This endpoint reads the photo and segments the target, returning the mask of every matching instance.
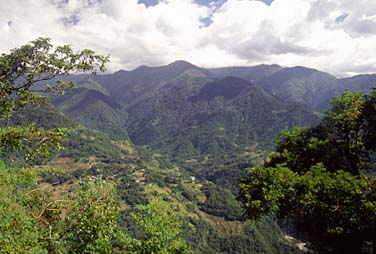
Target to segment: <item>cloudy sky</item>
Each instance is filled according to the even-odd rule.
[[[159,65],[182,59],[203,67],[267,64],[277,63],[283,66],[305,65],[329,72],[337,76],[345,76],[361,73],[376,73],[376,0],[214,0],[55,0],[1,0],[0,9],[0,52],[4,53],[38,37],[51,37],[54,44],[70,44],[78,49],[91,48],[100,53],[111,55],[110,71],[121,69],[131,69],[141,65]]]

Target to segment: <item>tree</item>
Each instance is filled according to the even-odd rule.
[[[50,129],[38,128],[31,124],[23,126],[10,126],[6,120],[5,127],[0,128],[0,151],[9,154],[12,150],[19,151],[25,151],[25,159],[30,162],[28,167],[22,168],[13,168],[5,165],[0,160],[0,253],[62,253],[73,248],[82,249],[84,254],[88,249],[100,253],[107,253],[109,242],[105,243],[114,230],[103,223],[103,217],[110,220],[115,217],[116,209],[108,206],[111,201],[108,196],[113,189],[106,185],[106,191],[89,183],[83,186],[77,200],[72,204],[66,199],[59,200],[55,198],[50,190],[38,187],[38,175],[39,169],[31,167],[35,162],[39,162],[49,157],[51,149],[60,149],[60,142],[65,135],[64,129]],[[57,79],[55,84],[42,83],[61,75],[65,75],[72,72],[105,71],[104,64],[108,61],[108,57],[97,55],[91,50],[83,50],[75,54],[69,45],[53,47],[48,39],[40,38],[18,48],[14,49],[8,54],[1,54],[0,59],[0,119],[6,119],[26,106],[34,103],[46,101],[46,94],[58,92],[64,92],[65,88],[75,86],[72,82]],[[91,214],[103,216],[99,218],[91,218],[90,224],[94,227],[100,225],[107,228],[90,238],[80,239],[81,235],[76,238],[61,238],[61,236],[72,236],[72,229],[76,223],[90,223],[78,215],[88,218]],[[61,220],[68,209],[71,216],[66,229],[62,230]],[[95,199],[91,194],[97,190]],[[75,243],[90,240],[80,245]],[[99,203],[96,199],[107,203]],[[76,235],[81,231],[75,230]],[[65,244],[69,242],[69,248]]]
[[[30,194],[35,187],[36,183],[36,170],[12,168],[6,167],[0,160],[0,253],[5,254],[28,253],[43,254],[47,254],[46,241],[43,240],[46,238],[45,231],[41,231],[39,227],[38,222],[32,215],[36,210],[28,206],[31,202],[33,198]]]
[[[119,225],[117,221],[119,216],[119,207],[115,193],[115,185],[110,182],[103,181],[101,178],[87,181],[81,181],[79,189],[68,214],[66,217],[63,235],[64,243],[68,254],[81,253],[81,254],[90,253],[112,253],[112,245],[111,241],[115,239],[120,231]]]
[[[340,96],[336,96],[332,101],[333,108],[324,118],[318,126],[309,128],[296,128],[291,131],[282,132],[277,142],[276,151],[264,165],[248,169],[248,175],[241,180],[239,198],[244,203],[247,216],[254,219],[276,213],[279,219],[289,218],[300,232],[306,232],[305,236],[311,241],[317,243],[316,247],[321,252],[350,253],[359,253],[368,244],[373,243],[373,250],[376,250],[376,177],[363,175],[364,170],[370,167],[370,158],[375,149],[375,139],[376,101],[376,90],[372,90],[369,95],[346,92]]]
[[[137,206],[135,212],[131,213],[132,222],[139,228],[141,236],[133,239],[130,248],[131,253],[138,254],[188,254],[190,251],[184,240],[179,237],[182,225],[178,215],[167,203],[160,200],[153,200],[148,205],[142,206]]]
[[[9,118],[12,114],[16,113],[21,109],[30,104],[47,100],[45,94],[60,92],[63,93],[67,87],[73,87],[75,83],[65,81],[59,77],[75,72],[88,72],[105,71],[105,65],[108,61],[109,57],[95,54],[92,50],[86,49],[75,53],[69,45],[54,47],[47,38],[40,38],[13,50],[8,54],[3,53],[0,57],[0,120]],[[8,123],[5,128],[0,128],[0,152],[10,153],[12,151],[26,148],[25,159],[31,162],[39,161],[49,157],[51,148],[61,149],[59,141],[64,137],[63,129],[50,130],[46,130],[42,128],[36,128],[33,124],[29,125],[13,127]],[[47,82],[58,76],[55,84],[48,84]]]
[[[318,163],[323,163],[326,169],[330,171],[334,171],[342,169],[351,173],[357,175],[363,170],[369,168],[370,164],[370,154],[375,150],[376,110],[376,89],[373,89],[368,96],[361,93],[352,93],[347,91],[341,96],[335,96],[332,101],[332,110],[326,115],[318,126],[309,128],[296,128],[291,131],[286,131],[282,132],[276,142],[276,152],[270,155],[270,159],[266,164],[267,167],[273,167],[279,164],[284,164],[293,171],[303,173],[312,166]]]
[[[38,174],[41,169],[31,168],[12,168],[1,163],[0,164],[0,254],[23,253],[29,254],[86,253],[113,253],[112,239],[125,238],[121,233],[118,222],[119,212],[118,201],[115,190],[115,185],[111,182],[100,179],[85,179],[74,185],[71,192],[60,190],[54,193],[49,188],[38,186]]]

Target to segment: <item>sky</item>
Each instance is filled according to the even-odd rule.
[[[376,0],[214,0],[37,0],[0,0],[0,53],[7,53],[12,49],[39,37],[50,37],[54,45],[69,44],[78,50],[89,48],[101,54],[109,54],[112,62],[107,66],[110,72],[122,69],[132,69],[142,65],[154,66],[167,64],[176,60],[185,60],[202,67],[249,66],[260,64],[278,64],[284,66],[306,66],[328,72],[339,77],[349,76],[364,73],[376,73]]]

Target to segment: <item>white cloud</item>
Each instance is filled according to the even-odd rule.
[[[109,69],[113,71],[122,68],[134,68],[141,64],[154,65],[165,64],[178,59],[184,59],[205,67],[237,65],[250,65],[262,63],[277,63],[284,66],[303,65],[314,67],[340,76],[364,72],[376,72],[376,1],[362,0],[274,0],[270,6],[258,1],[242,0],[228,0],[218,8],[196,4],[194,0],[160,0],[159,4],[148,7],[133,0],[43,0],[36,1],[21,0],[13,0],[0,4],[0,52],[6,52],[10,49],[42,36],[52,38],[55,44],[68,43],[79,49],[91,48],[100,53],[112,55]],[[212,22],[209,26],[204,26],[203,19],[210,17]]]

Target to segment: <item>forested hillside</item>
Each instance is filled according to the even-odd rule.
[[[252,82],[256,85],[277,97],[289,102],[299,102],[308,105],[314,110],[322,112],[327,112],[330,108],[330,101],[333,96],[341,94],[346,90],[355,91],[360,91],[368,94],[375,85],[375,75],[371,74],[359,75],[347,78],[337,78],[327,73],[314,69],[308,68],[303,66],[289,67],[282,68],[276,65],[261,65],[252,67],[236,67],[209,69],[213,74],[221,76],[233,76],[245,79]]]

